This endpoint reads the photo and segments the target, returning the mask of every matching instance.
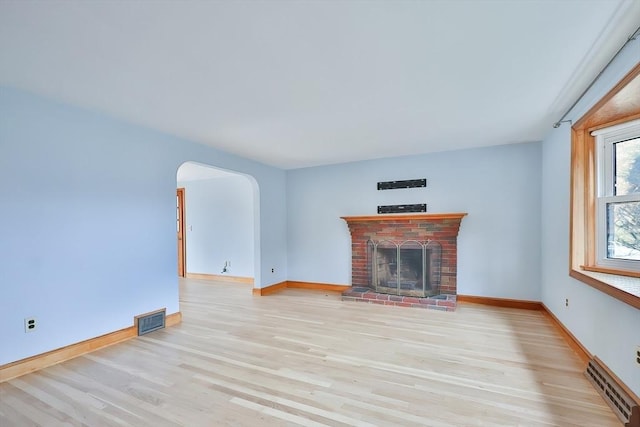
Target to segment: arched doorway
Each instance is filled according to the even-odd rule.
[[[259,269],[258,239],[259,219],[258,186],[253,177],[240,173],[194,162],[185,162],[178,168],[176,176],[177,188],[177,220],[178,244],[183,246],[183,250],[178,249],[178,268],[184,277],[254,283]]]

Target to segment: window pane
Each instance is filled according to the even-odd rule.
[[[607,254],[608,258],[632,260],[640,260],[640,202],[625,202],[621,203],[611,203],[607,204]]]
[[[640,137],[626,141],[620,142],[614,144],[614,160],[615,164],[614,187],[614,195],[626,195],[636,193],[640,193]]]

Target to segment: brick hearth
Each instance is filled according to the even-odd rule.
[[[455,310],[457,289],[457,237],[461,221],[467,213],[448,213],[444,214],[408,214],[342,217],[347,223],[351,234],[352,244],[352,289],[343,292],[343,300],[353,300],[378,304],[430,308],[451,311]],[[377,293],[371,282],[366,243],[370,240],[388,240],[401,242],[406,240],[425,241],[437,241],[441,246],[441,260],[440,295],[422,298]]]
[[[342,301],[353,301],[377,304],[433,309],[444,311],[454,311],[456,307],[456,295],[449,294],[423,298],[377,293],[368,287],[353,287],[342,293]]]

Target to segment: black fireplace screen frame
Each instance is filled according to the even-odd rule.
[[[403,296],[426,297],[440,295],[441,268],[442,262],[442,247],[438,242],[431,240],[425,241],[407,240],[400,242],[389,240],[367,240],[367,258],[369,277],[369,285],[375,292]]]

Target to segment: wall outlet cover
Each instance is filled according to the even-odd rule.
[[[29,317],[24,319],[24,323],[25,333],[33,332],[36,329],[37,325],[37,319],[34,317]]]

